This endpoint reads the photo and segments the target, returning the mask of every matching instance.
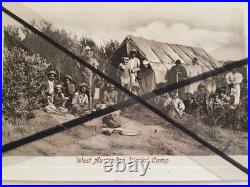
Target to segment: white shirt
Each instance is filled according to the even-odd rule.
[[[233,84],[234,83],[235,84],[239,84],[243,81],[243,77],[241,73],[237,72],[234,74]]]
[[[180,98],[175,98],[177,99],[172,99],[172,104],[175,108],[176,109],[179,111],[181,111],[181,112],[185,110],[185,106],[183,102]]]
[[[232,72],[230,72],[225,75],[225,79],[228,85],[232,84],[233,83],[234,75]]]
[[[49,94],[55,93],[54,92],[54,81],[52,81],[48,80],[49,86]]]
[[[227,84],[239,84],[243,81],[243,77],[241,73],[237,72],[236,73],[230,72],[228,73],[227,73],[225,77]]]
[[[74,95],[73,100],[72,98],[72,103],[73,105],[77,104],[84,105],[88,104],[88,98],[87,94],[81,94],[78,92],[77,91]]]
[[[140,66],[140,60],[138,58],[134,57],[135,58],[131,58],[128,62],[128,66],[131,71],[132,69],[133,74],[134,73],[138,71],[137,68],[141,67]],[[134,69],[136,71],[133,72]]]

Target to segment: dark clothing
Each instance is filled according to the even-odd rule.
[[[42,82],[41,89],[42,95],[49,96],[52,94],[51,90],[50,89],[49,80],[46,80]],[[58,83],[54,80],[53,83],[53,92],[54,92],[56,84]]]
[[[108,115],[108,116],[103,117],[102,122],[109,128],[117,128],[121,127],[120,121],[119,120],[114,118],[112,115]]]
[[[146,93],[152,91],[156,86],[155,75],[153,70],[149,67],[147,68],[145,68],[138,71],[138,74],[137,79],[139,83],[141,89],[143,93]]]
[[[76,86],[72,83],[68,84],[65,84],[63,88],[63,91],[66,97],[72,98],[73,97],[75,92],[76,92],[75,87]]]
[[[176,65],[172,67],[167,73],[166,78],[169,81],[167,82],[173,83],[178,82],[182,80],[187,78],[187,72],[185,68],[186,67],[184,67],[181,65]]]
[[[64,106],[66,101],[65,97],[63,93],[58,93],[60,94],[56,93],[55,92],[54,97],[53,101],[54,101],[53,103],[57,108],[62,107],[66,107]]]
[[[66,108],[71,108],[72,102],[73,97],[75,92],[76,92],[75,85],[72,83],[68,84],[65,84],[63,88],[63,91],[66,97],[68,97],[68,99],[66,103]]]
[[[185,68],[181,65],[176,65],[174,66],[167,72],[166,77],[165,75],[167,81],[169,85],[179,82],[182,80],[186,79],[187,77],[187,72]],[[185,93],[185,87],[181,87],[183,88],[178,89],[178,94],[181,99],[184,95]]]

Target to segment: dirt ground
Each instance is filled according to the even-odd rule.
[[[170,124],[166,122],[159,117],[143,107],[137,106],[122,112],[122,127],[140,134],[136,136],[128,136],[116,134],[108,135],[101,134],[103,125],[100,119],[96,119],[89,122],[31,143],[7,152],[2,155],[6,156],[8,155],[15,156],[29,156],[33,155],[40,156],[72,156],[81,155],[86,156],[129,155],[208,155],[215,154],[194,140],[178,130]],[[184,118],[179,121],[193,131],[220,149],[228,154],[244,155],[247,154],[247,142],[248,134],[244,132],[233,132],[230,130],[218,128],[212,128],[192,122]],[[42,111],[36,111],[36,117],[28,121],[20,123],[19,127],[14,127],[10,128],[6,122],[3,127],[3,137],[2,142],[3,144],[26,136],[74,118],[71,114],[62,115],[54,114],[49,114]]]

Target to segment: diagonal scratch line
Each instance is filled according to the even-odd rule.
[[[158,115],[188,135],[220,156],[235,166],[239,169],[247,174],[248,173],[248,169],[212,145],[197,135],[169,117],[167,116],[161,111],[145,101],[143,97],[139,97],[135,95],[125,88],[123,87],[117,82],[106,75],[100,71],[96,69],[87,63],[82,59],[52,39],[45,34],[41,32],[22,19],[3,7],[2,6],[2,11],[35,33],[41,37],[52,45],[60,50],[69,56],[85,66],[103,78],[117,87],[125,93]],[[12,142],[3,146],[3,152],[9,149],[10,151],[11,145],[15,145],[17,147],[21,146],[21,144],[18,145],[18,141],[24,143],[23,140],[28,139],[31,143],[32,138],[36,140],[43,138],[44,134],[38,132],[37,134]],[[81,118],[77,118],[71,121],[66,122],[67,126],[71,127],[73,124],[80,124],[82,119],[87,119],[91,117],[91,114]],[[59,125],[49,129],[51,130],[47,132],[48,135],[55,134],[55,133],[64,130],[61,128],[65,128],[64,125]],[[92,113],[92,120],[93,119],[103,110],[100,110]],[[183,81],[183,85],[185,82],[189,84],[188,79]],[[172,85],[173,86],[181,85],[177,83]],[[115,107],[115,105],[112,106]],[[110,107],[106,108],[107,109]]]

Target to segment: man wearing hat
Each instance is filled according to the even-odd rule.
[[[76,90],[75,89],[75,83],[74,85],[73,80],[71,76],[70,75],[66,75],[65,78],[63,87],[63,91],[66,97],[68,97],[68,102],[67,100],[66,106],[67,108],[71,106],[73,97]]]
[[[207,88],[205,83],[203,82],[201,82],[198,87],[196,91],[194,92],[193,97],[194,101],[193,106],[195,109],[201,109],[201,112],[205,112],[207,107],[207,101],[208,97],[209,97]]]
[[[50,71],[48,74],[48,79],[42,83],[42,94],[46,101],[45,100],[46,105],[50,103],[53,103],[54,92],[56,84],[55,79],[56,76],[56,72],[54,71]]]
[[[243,77],[241,73],[236,70],[238,69],[233,69],[232,72],[228,72],[225,76],[225,80],[228,85],[228,86],[230,90],[230,94],[234,96],[235,100],[234,104],[237,106],[238,104],[239,106],[240,100],[241,84],[243,80]]]
[[[143,60],[142,66],[140,70],[138,72],[137,79],[139,83],[141,91],[144,93],[146,93],[152,91],[156,86],[155,74],[150,65],[149,61],[145,60]]]
[[[202,73],[202,70],[199,64],[199,61],[197,57],[194,57],[192,60],[192,64],[188,64],[187,73],[189,77],[193,77]],[[198,87],[201,82],[200,81],[198,82],[193,83],[186,87],[186,91],[190,93],[192,93],[196,90],[197,90]]]
[[[137,55],[137,51],[136,49],[132,49],[130,53],[130,61],[129,59],[128,64],[130,72],[131,85],[134,85],[136,81],[137,73],[140,69],[140,60],[136,57]]]
[[[95,77],[93,71],[92,71],[86,67],[82,66],[80,66],[80,70],[83,76],[83,81],[88,85],[89,89],[89,91],[91,99],[92,100],[94,95],[95,89],[94,83],[94,79],[98,77]],[[85,49],[85,55],[83,56],[86,56],[86,62],[92,66],[97,69],[99,65],[99,64],[95,58],[94,59],[94,54],[92,49],[88,46],[86,46]]]
[[[123,58],[122,56],[122,63],[119,64],[119,74],[120,82],[121,86],[122,86],[128,89],[129,91],[131,87],[130,73],[129,70],[130,70],[128,65],[129,57],[124,56]],[[122,92],[120,92],[119,96],[119,100],[121,101],[126,99],[126,94],[125,94]]]
[[[174,66],[168,71],[166,75],[166,79],[168,83],[169,84],[173,84],[181,81],[182,80],[186,79],[188,77],[187,72],[185,68],[181,63],[181,60],[177,59]],[[177,90],[179,97],[183,98],[182,97],[184,96],[185,92],[185,87],[181,88],[180,88]]]
[[[89,89],[88,85],[85,83],[83,83],[79,85],[80,87],[78,92],[75,92],[75,93],[72,100],[72,113],[76,115],[81,114],[89,110],[90,108],[90,95],[88,91]]]

